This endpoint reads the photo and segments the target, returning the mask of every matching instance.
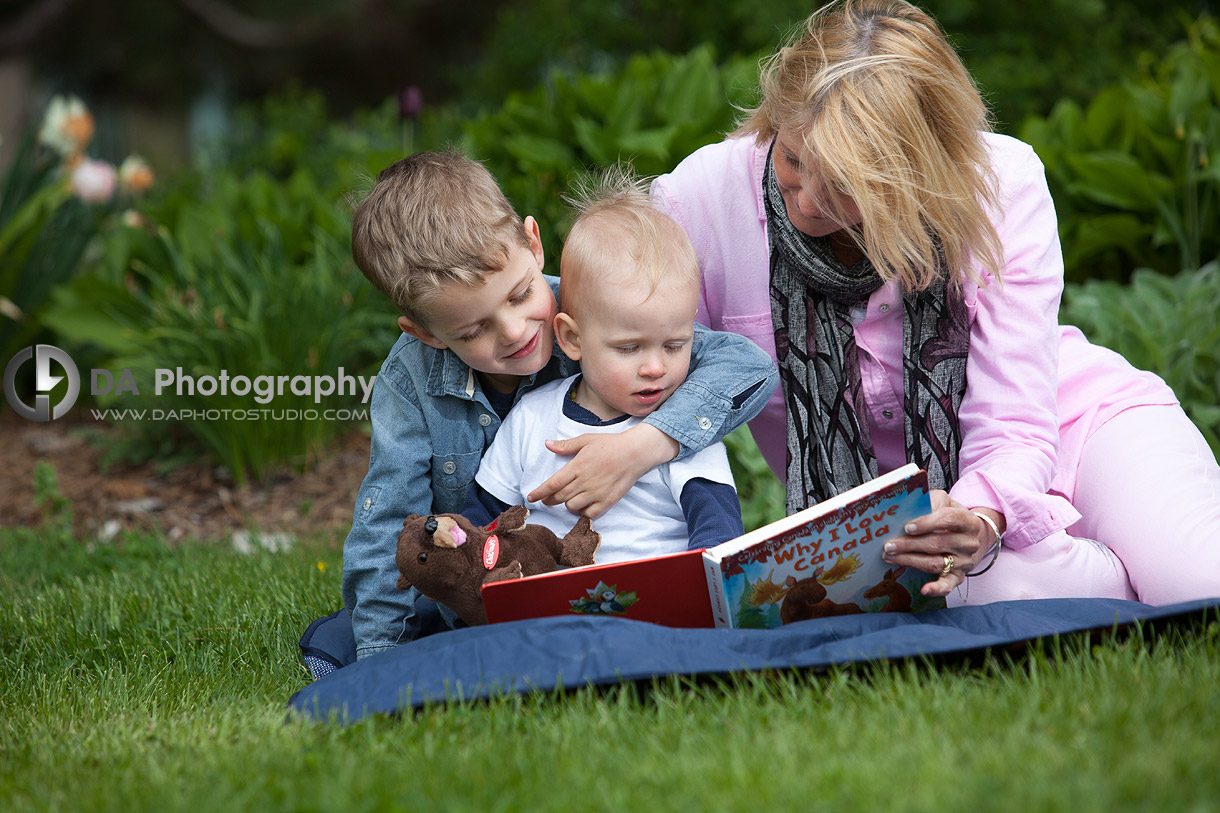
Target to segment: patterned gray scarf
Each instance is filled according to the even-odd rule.
[[[770,300],[787,414],[787,513],[794,513],[875,477],[878,471],[864,403],[851,309],[866,306],[868,297],[884,283],[867,258],[847,268],[838,260],[828,239],[809,237],[790,224],[769,155],[763,184],[770,252]],[[961,436],[958,411],[966,389],[966,363],[969,346],[969,319],[960,293],[950,292],[943,272],[929,289],[906,294],[903,301],[903,394],[906,459],[928,470],[929,487],[947,489],[957,480]]]

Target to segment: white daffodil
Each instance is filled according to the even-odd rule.
[[[38,136],[39,142],[49,147],[66,159],[80,155],[91,140],[94,130],[94,119],[82,101],[74,96],[55,96],[51,101]]]

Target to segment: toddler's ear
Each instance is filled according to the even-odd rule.
[[[404,316],[400,316],[397,321],[398,325],[403,332],[416,337],[421,341],[428,345],[438,349],[447,349],[447,344],[437,338],[422,325]]]
[[[578,324],[575,319],[565,312],[559,312],[554,319],[554,328],[556,339],[560,347],[568,358],[574,361],[580,361],[581,357],[580,337]]]

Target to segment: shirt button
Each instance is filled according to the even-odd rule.
[[[480,415],[478,420],[481,426],[485,427],[490,425],[491,421],[491,416],[485,413]]]
[[[893,416],[892,410],[888,409],[884,409],[882,412],[883,417],[890,420]]]
[[[371,498],[366,497],[363,503],[363,510],[367,511],[371,508],[372,502]]]
[[[451,460],[444,462],[442,469],[443,472],[448,475],[452,475],[456,470],[456,464]]]
[[[887,313],[891,306],[887,303],[880,305],[879,310],[883,313]]]
[[[708,418],[704,417],[698,417],[697,422],[698,426],[703,430],[708,430],[711,426],[711,422]]]

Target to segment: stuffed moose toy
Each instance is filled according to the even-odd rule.
[[[482,584],[550,572],[562,567],[592,565],[601,540],[587,517],[581,517],[572,529],[561,539],[545,526],[525,524],[530,511],[523,506],[513,506],[486,527],[478,528],[459,514],[442,514],[431,516],[409,515],[397,540],[396,564],[401,574],[397,585],[400,590],[415,587],[425,596],[449,607],[470,626],[487,622],[480,591]]]

